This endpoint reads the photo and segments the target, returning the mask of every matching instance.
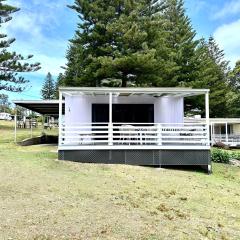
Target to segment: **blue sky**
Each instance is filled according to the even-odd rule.
[[[41,62],[42,69],[35,73],[23,74],[30,82],[25,92],[19,94],[9,93],[10,99],[40,99],[40,91],[42,84],[47,72],[51,72],[55,77],[62,71],[61,66],[65,65],[65,55],[69,40],[74,34],[78,20],[76,14],[70,9],[65,6],[68,4],[72,4],[74,0],[8,0],[7,2],[22,9],[13,15],[13,20],[8,23],[3,25],[4,31],[11,37],[15,37],[16,41],[11,48],[19,53],[25,55],[34,54],[33,62]],[[232,68],[237,60],[240,59],[240,0],[185,0],[185,4],[188,16],[191,18],[193,27],[197,32],[197,37],[203,37],[207,38],[212,34],[220,46],[225,51],[226,59],[230,61]]]

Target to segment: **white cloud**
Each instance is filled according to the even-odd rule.
[[[228,1],[221,10],[220,10],[214,14],[213,19],[218,19],[230,16],[235,15],[240,13],[240,0],[231,0],[233,1]]]
[[[60,57],[49,56],[42,54],[38,54],[37,57],[37,62],[38,60],[41,64],[41,69],[37,72],[40,74],[46,74],[47,72],[51,72],[52,75],[56,76],[61,72],[63,72],[63,69],[60,67],[65,65],[66,61],[64,57],[60,58]]]
[[[25,34],[24,38],[19,38],[11,47],[12,50],[22,54],[25,56],[32,54],[34,55],[33,62],[41,62],[41,69],[37,72],[40,74],[45,74],[50,71],[54,75],[58,75],[58,73],[64,71],[60,67],[65,64],[65,59],[64,55],[67,44],[68,44],[66,40],[62,40],[57,38],[50,38],[45,36],[42,29],[42,25],[38,25],[35,15],[26,14],[21,16],[16,17],[14,24],[10,24],[5,28],[7,33],[9,37],[13,37],[18,36],[18,34]],[[59,54],[60,51],[63,54]]]
[[[11,50],[15,51],[24,55],[32,54],[34,55],[33,62],[40,62],[42,68],[36,73],[41,74],[45,74],[50,71],[54,75],[64,71],[60,68],[66,63],[65,54],[68,43],[67,39],[70,38],[61,33],[61,25],[63,20],[62,17],[66,12],[66,6],[69,0],[57,0],[53,1],[49,0],[33,0],[29,1],[19,0],[11,0],[7,3],[21,8],[21,10],[13,15],[13,20],[1,26],[2,30],[7,33],[8,37],[16,37],[16,42],[11,45]]]
[[[186,4],[185,2],[188,11],[190,15],[195,15],[199,13],[201,11],[208,5],[206,1],[204,0],[188,0],[187,2],[186,0]]]
[[[225,24],[221,26],[216,29],[213,35],[219,45],[222,49],[224,49],[226,56],[227,59],[231,61],[231,66],[234,66],[236,61],[240,59],[240,19],[236,21],[229,24]]]

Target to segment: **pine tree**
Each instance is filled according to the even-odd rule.
[[[227,117],[232,118],[239,118],[240,116],[240,93],[235,91],[229,91],[226,96],[226,105],[228,110]]]
[[[60,73],[57,78],[55,86],[54,98],[57,99],[59,98],[59,87],[64,86],[64,75],[61,73]]]
[[[71,41],[67,54],[67,61],[64,84],[68,86],[142,86],[172,87],[181,86],[199,88],[207,88],[211,89],[210,100],[210,113],[212,117],[227,114],[225,97],[229,90],[227,84],[228,62],[224,60],[224,53],[218,46],[211,36],[208,41],[196,39],[196,33],[191,25],[191,21],[185,12],[183,0],[113,0],[109,1],[95,0],[90,1],[84,0],[75,0],[75,4],[70,7],[76,11],[81,20],[75,35]],[[187,111],[194,108],[204,109],[203,102],[200,98],[186,100]]]
[[[240,60],[238,61],[237,61],[233,70],[229,72],[228,79],[229,77],[229,84],[234,91],[240,91]]]
[[[227,92],[226,75],[228,71],[228,62],[224,60],[224,52],[219,48],[214,39],[211,36],[208,41],[203,40],[196,40],[196,34],[191,25],[191,21],[186,15],[184,7],[184,0],[167,0],[168,7],[164,13],[165,17],[168,21],[166,28],[167,33],[166,37],[167,45],[170,51],[170,55],[167,57],[171,60],[168,68],[166,68],[164,80],[160,85],[169,87],[176,86],[183,86],[197,88],[208,88],[211,90],[210,97],[210,114],[212,117],[223,116],[227,114],[225,97]],[[203,103],[203,99],[199,98],[185,99],[186,109],[187,110],[198,108],[199,109],[204,109]]]
[[[21,55],[14,52],[10,52],[7,50],[10,46],[16,39],[6,39],[7,35],[1,33],[0,36],[0,90],[5,90],[15,92],[20,92],[24,90],[24,85],[29,81],[18,75],[18,73],[23,72],[29,72],[36,71],[40,69],[40,63],[30,64],[22,61],[28,60],[34,56],[30,55],[25,58]],[[0,28],[3,23],[6,23],[12,19],[11,14],[19,10],[19,9],[9,5],[3,4],[4,0],[0,0]]]
[[[50,99],[54,99],[55,95],[55,84],[53,79],[51,73],[48,73],[46,77],[43,85],[41,91],[42,99],[48,100]]]
[[[9,96],[5,94],[0,94],[0,112],[9,112],[10,110],[11,103],[9,101]]]
[[[167,67],[165,71],[163,81],[160,86],[166,86],[171,87],[176,86],[180,86],[184,83],[191,82],[196,80],[196,72],[198,67],[195,61],[196,49],[200,41],[195,40],[196,33],[193,29],[191,25],[191,21],[185,12],[184,4],[184,0],[166,0],[168,7],[164,12],[164,16],[167,21],[165,28],[166,34],[166,39],[165,39],[169,52],[166,57],[168,60]]]
[[[74,39],[70,41],[70,45],[67,51],[66,57],[68,61],[66,65],[66,67],[64,67],[65,71],[64,81],[64,85],[69,86],[75,87],[76,86],[94,86],[91,80],[85,80],[83,83],[83,77],[82,73],[84,73],[85,59],[86,61],[84,54],[81,44],[79,44],[73,40],[76,40],[76,36]]]
[[[230,71],[228,75],[228,79],[229,85],[231,90],[229,92],[227,96],[227,103],[228,113],[229,117],[240,117],[240,61],[237,61],[233,70]]]
[[[188,86],[191,86],[195,88],[205,88],[210,89],[210,117],[222,117],[227,116],[228,113],[226,103],[226,96],[229,90],[227,82],[228,63],[224,58],[224,54],[223,49],[222,51],[211,36],[207,42],[203,39],[201,40],[196,52],[195,61],[198,65],[198,69],[196,72],[196,80],[189,83]],[[190,101],[193,106],[199,108],[204,109],[203,102],[198,100],[196,101],[194,100]]]
[[[158,65],[162,62],[156,56],[156,49],[150,44],[149,37],[149,29],[146,28],[147,24],[147,20],[153,23],[156,19],[152,13],[149,17],[149,11],[158,11],[156,5],[157,1],[141,0],[120,0],[105,1],[97,0],[93,1],[81,0],[76,0],[74,5],[70,7],[76,11],[81,20],[74,38],[71,42],[67,55],[68,62],[66,72],[66,85],[77,86],[100,86],[102,81],[121,81],[121,86],[134,85],[150,85],[159,79],[159,73],[157,70],[162,68]]]

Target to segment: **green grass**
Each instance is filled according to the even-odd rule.
[[[11,142],[13,129],[5,125],[0,127],[0,239],[33,239],[37,240],[86,239],[210,239],[239,239],[240,233],[240,168],[222,164],[213,164],[213,175],[208,175],[203,172],[152,168],[120,165],[85,164],[66,162],[57,160],[56,148],[52,146],[42,146],[20,147]]]
[[[14,141],[14,122],[12,121],[4,121],[0,120],[0,132],[1,130],[0,137],[0,144],[3,143],[7,143],[10,141]],[[42,127],[41,125],[37,127],[39,128],[33,128],[31,134],[31,129],[17,129],[17,140],[18,142],[31,137],[31,136],[36,137],[41,135],[42,133]],[[58,130],[56,128],[54,129],[50,129],[52,130],[47,129],[44,130],[45,134],[53,135],[57,135],[58,134]]]

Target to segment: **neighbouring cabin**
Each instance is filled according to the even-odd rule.
[[[219,143],[224,143],[224,144],[229,146],[230,147],[240,147],[240,119],[236,118],[216,118],[210,120],[211,132],[211,141],[212,145],[215,145]]]
[[[60,88],[59,111],[59,159],[83,162],[108,163],[122,163],[140,165],[200,165],[211,171],[210,152],[209,129],[209,90],[203,89],[175,88]],[[205,95],[205,107],[206,117],[205,122],[198,122],[184,123],[184,98],[199,95]],[[65,114],[63,114],[63,106],[65,110]]]
[[[209,121],[210,138],[210,142],[212,146],[222,145],[223,144],[228,146],[231,147],[239,148],[240,146],[240,118],[210,118]],[[193,122],[204,123],[207,119],[190,117],[186,118],[185,117],[185,122],[188,123]]]
[[[5,120],[9,121],[13,120],[13,116],[11,114],[3,112],[0,112],[0,120]]]

